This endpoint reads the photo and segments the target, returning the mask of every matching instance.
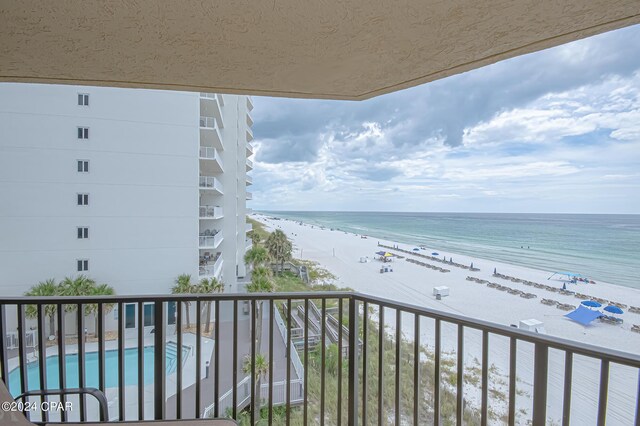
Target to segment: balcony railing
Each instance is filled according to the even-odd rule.
[[[200,147],[199,154],[199,158],[206,160],[211,160],[215,161],[214,168],[218,171],[222,171],[222,160],[219,154],[217,149],[212,147]]]
[[[246,138],[247,142],[251,142],[254,138],[252,129],[249,127],[247,127],[246,132]]]
[[[39,388],[96,387],[107,395],[109,419],[155,419],[229,416],[235,418],[246,408],[252,425],[257,421],[258,406],[263,408],[269,424],[274,424],[275,406],[285,405],[285,423],[312,424],[319,418],[327,424],[486,424],[498,422],[512,424],[637,424],[640,419],[639,384],[640,356],[539,334],[353,292],[314,292],[308,293],[191,294],[185,295],[83,297],[30,297],[0,298],[0,373],[14,396]],[[99,410],[93,402],[77,396],[72,412],[27,411],[33,421],[86,421],[99,419]],[[256,374],[257,354],[264,355],[266,374]],[[10,331],[17,329],[17,349],[9,349]],[[35,330],[38,342],[30,347],[26,337]],[[195,321],[195,332],[186,323],[187,317]],[[40,397],[27,397],[34,404]]]
[[[220,251],[211,258],[208,254],[201,256],[200,262],[201,264],[199,268],[199,276],[203,277],[206,276],[211,276],[219,279],[221,271],[223,262],[223,258]]]
[[[208,93],[200,92],[200,96],[201,98],[210,99],[216,99],[216,94],[210,93]]]
[[[253,169],[253,161],[249,159],[247,159],[246,162],[246,170],[248,171]]]
[[[199,176],[199,187],[202,189],[207,189],[216,191],[220,194],[223,194],[223,187],[220,181],[216,177],[210,176]]]
[[[205,231],[204,233],[200,233],[199,238],[199,247],[203,249],[210,248],[216,248],[219,246],[223,239],[221,231],[213,231],[209,232]]]
[[[248,191],[246,193],[246,200],[252,200],[252,193]]]
[[[246,223],[246,232],[251,232],[253,228],[252,224],[250,223]]]
[[[212,128],[210,129],[216,128],[216,121],[214,117],[212,117],[200,116],[199,124],[201,128]]]
[[[216,206],[204,205],[199,207],[199,217],[204,218],[219,219],[223,217],[223,210],[221,206]]]
[[[247,186],[253,184],[253,181],[252,176],[248,175],[246,175],[246,182]]]

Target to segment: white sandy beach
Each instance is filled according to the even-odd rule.
[[[436,247],[429,247],[420,253],[438,252],[440,257],[453,258],[454,262],[473,266],[481,270],[475,272],[434,262],[404,253],[400,255],[450,269],[449,273],[443,273],[399,259],[389,263],[394,272],[380,273],[381,262],[374,259],[376,251],[385,250],[378,247],[378,242],[411,251],[415,246],[369,237],[365,239],[355,234],[329,230],[284,219],[276,221],[257,214],[253,216],[271,229],[280,228],[294,243],[294,257],[315,261],[337,277],[335,284],[342,287],[349,287],[360,292],[505,325],[518,324],[520,320],[535,319],[542,321],[547,334],[636,354],[640,352],[640,333],[631,332],[631,325],[640,323],[640,315],[625,311],[623,324],[615,325],[594,321],[591,326],[585,327],[564,317],[567,312],[540,302],[543,298],[577,306],[581,301],[575,297],[493,277],[494,268],[502,274],[560,288],[563,281],[547,278],[553,273],[443,251]],[[600,364],[576,356],[572,394],[572,424],[588,425],[596,422]],[[607,425],[632,425],[638,386],[638,372],[618,366],[611,366]],[[567,284],[567,290],[640,307],[640,290],[599,282],[595,284]],[[558,422],[562,411],[562,389],[564,369],[564,354],[553,350],[550,353],[549,374],[548,417]],[[532,345],[522,343],[518,348],[518,387],[524,391],[517,397],[517,406],[528,412],[523,418],[530,417],[531,403],[530,395],[533,362]],[[504,391],[504,380],[508,375],[508,340],[496,336],[490,339],[490,363],[498,367],[495,388]],[[481,334],[470,331],[465,336],[465,363],[471,364],[480,358]],[[468,275],[538,295],[533,299],[528,299],[466,280]],[[443,327],[443,352],[455,351],[456,332],[454,327]],[[447,286],[450,290],[449,296],[436,300],[432,293],[434,286]],[[421,343],[429,345],[433,339],[433,330],[421,327]],[[471,401],[479,399],[479,390],[467,385],[464,397]],[[408,337],[413,336],[412,319],[408,317],[403,323],[402,331]],[[490,399],[491,408],[500,414],[507,407],[502,401]],[[360,257],[369,256],[370,262],[360,264]]]

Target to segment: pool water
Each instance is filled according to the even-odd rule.
[[[124,371],[125,385],[138,385],[138,348],[125,349],[124,360]],[[118,350],[107,350],[105,354],[104,368],[105,372],[105,388],[118,387],[119,383],[118,376]],[[85,386],[99,388],[98,352],[86,352],[85,357]],[[59,381],[59,355],[48,356],[46,362],[46,376],[47,388],[54,389],[61,388]],[[78,358],[77,354],[67,354],[65,358],[66,370],[66,388],[79,387]],[[144,385],[153,383],[154,375],[154,346],[146,346],[144,350],[143,358],[144,378]],[[39,376],[40,372],[38,361],[27,364],[27,381],[29,390],[40,390]],[[176,369],[177,353],[175,343],[168,341],[166,355],[167,375],[174,373]],[[9,373],[9,384],[12,394],[16,396],[22,393],[20,381],[20,368],[16,368]],[[183,363],[187,358],[188,348],[183,347]]]

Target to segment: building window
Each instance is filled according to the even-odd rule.
[[[154,324],[155,319],[154,312],[154,305],[152,304],[145,304],[144,307],[144,326],[146,327],[155,325]]]
[[[78,105],[83,106],[89,106],[89,94],[78,94]]]
[[[77,205],[80,206],[88,206],[89,204],[89,194],[85,194],[79,193],[77,195]]]
[[[89,228],[87,227],[77,227],[77,238],[80,239],[88,239],[89,237]]]
[[[77,130],[77,135],[78,139],[82,139],[85,140],[89,139],[89,128],[85,127],[78,127]]]
[[[77,160],[77,171],[81,173],[88,173],[89,171],[89,161],[87,160]]]
[[[77,271],[80,272],[87,272],[89,269],[89,260],[87,259],[78,259],[77,262]]]
[[[136,305],[134,304],[126,304],[125,307],[125,328],[129,329],[134,328],[135,328],[136,310]]]

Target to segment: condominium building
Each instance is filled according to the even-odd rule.
[[[0,84],[0,280],[5,296],[19,295],[36,283],[51,278],[58,280],[83,274],[113,287],[117,294],[147,294],[168,293],[179,274],[190,274],[194,282],[203,277],[216,277],[225,284],[225,291],[237,291],[237,278],[245,276],[244,256],[247,246],[246,200],[252,198],[246,187],[252,183],[247,174],[252,168],[252,120],[250,114],[253,106],[250,97],[218,94],[53,85]]]

